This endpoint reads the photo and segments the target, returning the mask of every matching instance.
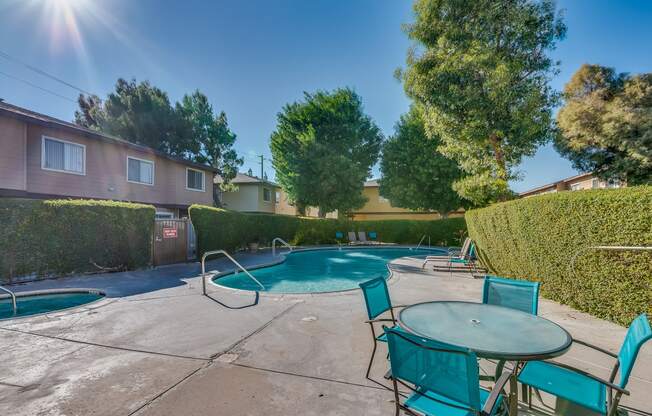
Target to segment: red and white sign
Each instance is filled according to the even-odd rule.
[[[177,230],[176,228],[163,228],[163,238],[168,239],[172,238],[176,238],[178,237]]]

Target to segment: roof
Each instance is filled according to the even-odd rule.
[[[156,155],[163,158],[202,170],[217,172],[217,169],[210,166],[197,163],[181,158],[174,157],[150,147],[137,144],[121,138],[109,135],[39,113],[4,102],[0,100],[0,115],[5,115],[27,122],[40,125],[46,127],[66,130],[71,131],[89,138],[96,139],[128,147],[144,152]]]
[[[593,176],[593,172],[587,172],[589,173],[584,173],[576,175],[553,182],[525,191],[519,193],[519,196],[524,196],[539,192],[544,190],[548,188],[556,187],[557,184],[562,183],[567,183],[575,181],[579,179],[587,179]]]
[[[235,178],[232,179],[230,183],[237,184],[255,184],[259,183],[266,184],[277,187],[281,186],[269,180],[263,180],[257,177],[246,174],[241,173],[237,173]],[[216,175],[216,183],[222,183],[222,178]]]

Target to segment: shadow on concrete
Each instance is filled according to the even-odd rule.
[[[255,295],[254,302],[250,304],[238,306],[234,306],[228,305],[210,295],[211,294],[205,294],[206,297],[220,305],[226,308],[234,310],[243,309],[255,306],[259,303],[259,292],[257,291],[256,290]]]

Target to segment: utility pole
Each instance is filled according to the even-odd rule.
[[[263,180],[264,180],[264,155],[260,154],[262,155],[259,155],[260,159],[261,172],[260,179]]]

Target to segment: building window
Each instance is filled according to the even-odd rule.
[[[42,139],[42,169],[82,175],[85,175],[85,146],[83,145],[43,136]]]
[[[280,204],[281,196],[279,191],[276,191],[275,194],[275,202],[276,204]]]
[[[266,202],[271,202],[271,190],[268,188],[263,188],[263,200]]]
[[[592,179],[592,188],[600,188],[600,183],[598,179],[597,178],[593,178],[595,179]]]
[[[199,191],[205,191],[205,187],[204,172],[198,170],[187,168],[186,171],[186,187],[188,190]]]
[[[174,218],[174,214],[171,212],[163,212],[157,211],[155,214],[155,218],[158,219],[172,219]]]
[[[582,184],[580,183],[574,183],[576,184],[571,184],[570,189],[571,191],[575,191],[583,189],[582,188]]]
[[[152,161],[131,157],[127,157],[127,178],[128,182],[150,185],[154,185],[154,164]]]

